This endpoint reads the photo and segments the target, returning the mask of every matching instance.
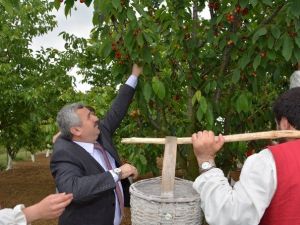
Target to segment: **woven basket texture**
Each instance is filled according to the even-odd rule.
[[[202,212],[200,206],[200,195],[193,189],[191,181],[178,178],[175,178],[174,193],[174,197],[162,197],[160,193],[161,191],[161,177],[142,180],[134,183],[130,186],[131,200],[131,215],[132,225],[159,225],[163,224],[184,225],[200,225],[202,220]]]

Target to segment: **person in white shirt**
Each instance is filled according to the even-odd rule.
[[[200,174],[193,184],[194,189],[200,194],[201,200],[201,205],[207,222],[211,225],[254,225],[258,224],[281,225],[300,224],[300,181],[299,177],[300,161],[300,139],[289,139],[282,143],[273,146],[269,146],[258,153],[254,154],[247,158],[242,169],[239,181],[232,188],[222,170],[216,167],[214,160],[216,155],[220,150],[224,143],[224,139],[221,134],[217,138],[212,131],[201,131],[192,135],[192,141],[195,155],[199,164]],[[295,87],[282,94],[275,102],[273,106],[273,111],[275,115],[278,130],[300,130],[300,87]]]
[[[72,194],[59,193],[61,194],[52,194],[46,197],[39,202],[31,206],[26,207],[22,204],[17,205],[13,209],[9,208],[4,208],[0,210],[0,225],[26,225],[32,222],[43,219],[43,220],[56,218],[60,216],[64,210],[66,206],[70,204],[73,198]]]

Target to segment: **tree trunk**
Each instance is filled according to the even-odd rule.
[[[31,153],[31,161],[34,162],[35,162],[35,154]]]
[[[13,161],[11,156],[8,154],[7,155],[7,164],[6,171],[7,171],[11,169],[12,169],[13,165]]]
[[[50,151],[52,150],[48,149],[47,148],[46,154],[46,158],[48,158],[50,155]]]

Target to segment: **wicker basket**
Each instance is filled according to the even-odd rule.
[[[153,178],[139,181],[130,185],[131,201],[131,215],[132,225],[156,225],[163,224],[186,225],[197,225],[201,224],[202,218],[202,214],[200,206],[200,195],[193,189],[191,181],[175,178],[174,193],[174,197],[161,197],[161,177]]]

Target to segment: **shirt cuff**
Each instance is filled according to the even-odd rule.
[[[109,170],[109,171],[113,177],[114,181],[117,182],[119,181],[119,177],[118,176],[113,170]]]
[[[22,204],[15,206],[13,210],[14,212],[14,217],[15,223],[13,224],[20,225],[31,225],[27,223],[25,214],[23,213],[23,209],[26,207]]]
[[[132,87],[132,88],[136,88],[138,80],[138,77],[134,75],[129,75],[131,76],[127,79],[126,84]]]

